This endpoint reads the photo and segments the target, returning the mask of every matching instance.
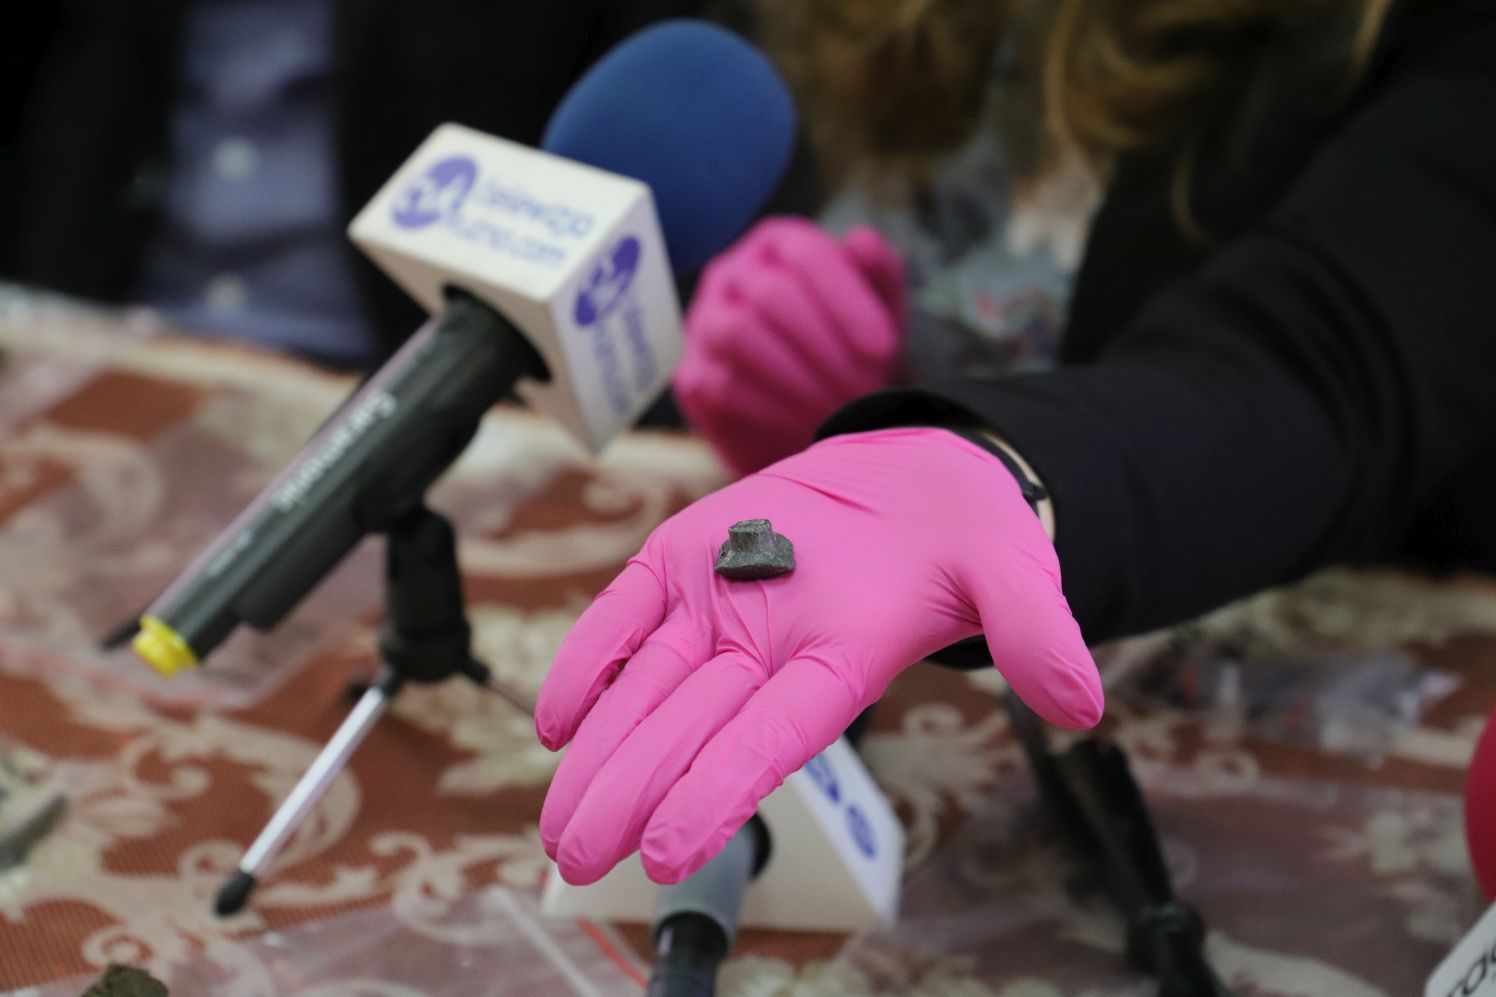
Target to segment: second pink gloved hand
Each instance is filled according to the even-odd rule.
[[[539,827],[546,850],[569,883],[592,883],[641,846],[645,870],[657,883],[677,882],[707,862],[782,780],[835,740],[899,672],[953,642],[984,632],[995,663],[1016,693],[1043,718],[1071,728],[1091,727],[1101,715],[1102,693],[1097,672],[1061,590],[1055,551],[1008,470],[990,453],[943,429],[910,428],[833,437],[695,503],[659,526],[621,574],[579,619],[560,649],[539,695],[535,722],[541,742],[553,750],[571,742],[547,796]],[[793,542],[797,566],[789,575],[758,581],[729,581],[713,571],[718,551],[734,522],[764,518]]]
[[[685,355],[672,383],[677,399],[688,419],[733,470],[746,474],[807,447],[819,425],[841,405],[891,382],[899,364],[905,313],[905,275],[899,256],[877,232],[865,226],[852,229],[840,242],[807,220],[775,217],[761,222],[706,269],[685,320]]]

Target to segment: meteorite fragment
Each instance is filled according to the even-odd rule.
[[[758,580],[784,575],[794,570],[795,564],[793,545],[787,538],[773,531],[768,519],[754,519],[739,522],[729,527],[728,541],[721,546],[715,565],[715,572],[731,580]]]
[[[102,977],[89,987],[80,997],[167,997],[168,991],[166,987],[143,970],[111,963]]]

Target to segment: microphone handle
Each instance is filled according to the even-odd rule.
[[[261,630],[271,628],[334,568],[366,534],[375,532],[412,505],[467,447],[484,413],[525,376],[544,376],[544,364],[523,334],[495,309],[463,292],[453,292],[442,315],[426,324],[328,420],[292,463],[145,614],[173,632],[201,661],[242,622]]]
[[[731,947],[720,926],[709,916],[692,911],[676,915],[659,925],[659,941],[646,993],[647,997],[715,997],[718,968]]]
[[[715,992],[718,968],[732,947],[747,885],[768,862],[771,843],[766,825],[756,814],[732,837],[713,860],[681,883],[659,889],[651,935],[656,951],[646,997],[711,997]],[[873,707],[865,709],[843,735],[856,748],[867,728]]]
[[[655,957],[647,993],[648,997],[712,997],[715,993],[718,968],[732,947],[745,890],[767,855],[768,837],[761,821],[756,817],[750,819],[709,863],[682,882],[660,890],[652,934],[655,946]]]

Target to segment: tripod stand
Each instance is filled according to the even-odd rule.
[[[1159,997],[1232,997],[1204,955],[1205,926],[1197,913],[1178,900],[1173,891],[1170,874],[1145,801],[1120,748],[1089,736],[1062,752],[1052,752],[1038,717],[1010,691],[1005,696],[1010,719],[1035,775],[1042,800],[1068,838],[1076,854],[1102,882],[1127,923],[1126,954],[1133,966],[1160,979]]]
[[[488,667],[471,656],[471,630],[466,618],[453,528],[443,516],[420,504],[395,517],[387,530],[385,617],[377,640],[382,666],[349,714],[240,860],[237,871],[226,880],[216,896],[215,912],[223,917],[242,910],[261,875],[307,816],[406,683],[432,684],[460,675],[503,696],[518,707],[532,713],[534,707],[495,681]]]

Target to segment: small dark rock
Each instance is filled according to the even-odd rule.
[[[88,988],[80,997],[168,997],[168,989],[142,969],[110,963],[103,975]]]
[[[738,522],[729,527],[729,538],[720,548],[714,570],[724,577],[734,580],[759,580],[787,574],[795,569],[793,545],[786,537],[773,532],[771,522],[765,518]]]

